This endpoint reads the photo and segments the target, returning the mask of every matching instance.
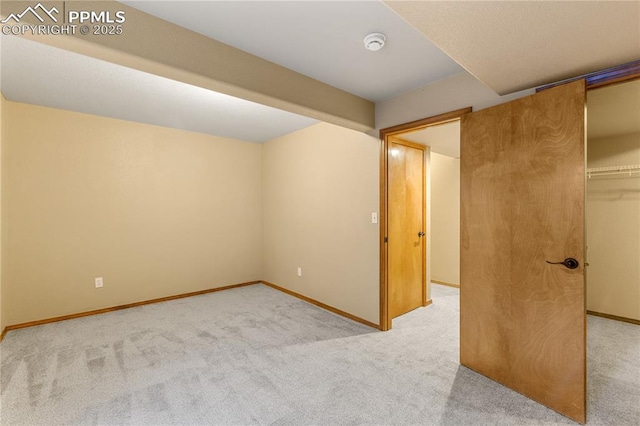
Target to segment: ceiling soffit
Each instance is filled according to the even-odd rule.
[[[542,85],[640,59],[640,1],[476,1],[424,2],[386,1],[385,3],[477,78],[501,95]]]
[[[104,11],[115,17],[117,12],[124,11],[126,18],[123,35],[109,36],[88,34],[84,35],[79,31],[72,35],[27,35],[30,39],[77,53],[207,89],[360,131],[370,131],[375,125],[374,103],[238,49],[125,5],[114,1],[74,1],[72,6],[78,10]],[[4,1],[0,5],[3,16],[23,11],[25,3]],[[21,23],[37,25],[41,23],[30,13],[22,18]],[[62,2],[58,2],[60,10],[64,10]]]

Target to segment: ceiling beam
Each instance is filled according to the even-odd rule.
[[[119,11],[123,11],[127,21],[121,24],[123,33],[119,35],[93,35],[93,24],[88,23],[90,34],[83,35],[80,30],[81,24],[77,23],[75,34],[61,35],[34,35],[29,32],[24,36],[42,43],[106,61],[229,95],[363,132],[373,129],[375,120],[374,103],[256,56],[112,0],[102,1],[42,1],[47,8],[55,7],[60,11],[58,20],[67,19],[70,11],[83,11],[108,12],[112,18]],[[1,1],[1,14],[4,20],[11,13],[20,13],[34,2],[10,1]],[[27,14],[20,20],[20,24],[41,24],[33,14]]]

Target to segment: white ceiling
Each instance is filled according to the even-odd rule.
[[[463,69],[384,4],[378,1],[120,1],[123,3],[212,38],[369,100],[378,101],[459,72]],[[387,45],[377,53],[364,50],[363,39],[370,32],[383,32],[387,37]]]
[[[402,16],[477,78],[499,94],[503,95],[622,64],[640,59],[640,0],[628,1],[386,1],[387,5]]]
[[[460,121],[456,120],[451,122],[428,127],[424,129],[413,132],[403,134],[400,136],[404,139],[425,145],[430,147],[432,152],[456,158],[460,158]]]
[[[314,124],[316,120],[161,77],[102,61],[21,38],[2,35],[1,50],[1,90],[8,100],[103,116],[227,137],[254,142],[263,142]]]
[[[587,134],[589,139],[615,136],[640,132],[640,79],[629,82],[587,91]]]
[[[129,5],[367,99],[378,101],[460,72],[462,68],[381,1],[264,1],[260,2],[202,1],[122,1]],[[426,35],[431,34],[427,24],[434,23],[435,40],[455,53],[460,62],[496,90],[503,92],[523,85],[529,87],[542,78],[551,81],[558,75],[575,74],[603,58],[622,57],[623,50],[637,49],[636,60],[640,55],[640,2],[595,2],[581,7],[575,2],[483,2],[388,2]],[[315,120],[160,77],[11,36],[2,36],[2,92],[11,100],[257,142],[268,140],[313,124]],[[456,157],[460,154],[447,142],[441,146],[438,141],[445,138],[445,129],[425,129],[426,134],[410,136],[433,147],[434,152]],[[368,32],[383,31],[388,38],[386,47],[377,53],[364,50],[362,39]],[[586,39],[595,50],[585,53],[583,48]],[[448,16],[451,11],[460,12],[448,21],[436,17]],[[591,103],[598,90],[590,98],[590,111],[598,106]],[[448,35],[445,44],[436,34]],[[590,137],[600,132],[590,128]],[[443,134],[434,139],[433,132]]]

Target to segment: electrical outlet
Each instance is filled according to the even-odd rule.
[[[302,269],[303,268],[299,267],[297,269],[297,276],[300,277],[302,276]]]
[[[97,277],[99,278],[95,278],[95,288],[102,288],[103,286],[103,277]]]

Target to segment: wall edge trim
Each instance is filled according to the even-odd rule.
[[[159,298],[136,302],[88,311],[33,321],[6,326],[0,338],[1,342],[8,331],[41,325],[74,319],[89,316],[98,315],[106,313],[145,305],[159,303],[184,298],[237,288],[262,283],[258,280],[208,289],[185,293]]]
[[[437,280],[432,279],[431,282],[437,284],[455,288],[460,288],[460,284],[457,284],[443,281]]]
[[[219,287],[214,288],[153,299],[94,310],[33,321],[6,326],[0,335],[0,343],[9,331],[52,323],[75,319],[88,316],[98,315],[125,309],[190,297],[247,286],[258,284],[263,284],[274,289],[307,302],[341,316],[379,330],[380,326],[371,322],[308,297],[263,280],[253,281]],[[431,300],[426,304],[430,304]]]
[[[637,325],[640,325],[640,320],[624,317],[609,314],[597,312],[595,311],[587,310],[586,312],[587,314],[613,320],[629,323]]]
[[[380,330],[380,326],[371,322],[331,306],[295,292],[274,284],[267,281],[262,280],[261,283],[276,290],[280,291],[291,296],[295,297],[336,314],[344,317],[353,321],[366,325],[375,329]]]

